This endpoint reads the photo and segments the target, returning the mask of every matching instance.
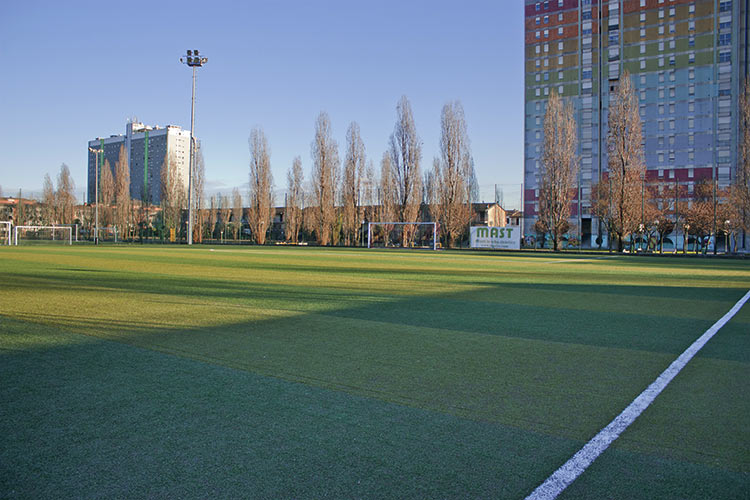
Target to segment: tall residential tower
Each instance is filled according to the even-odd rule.
[[[114,179],[115,173],[115,166],[118,160],[120,148],[124,148],[129,166],[131,198],[151,204],[159,204],[161,196],[161,170],[166,158],[172,155],[186,190],[188,181],[190,142],[190,132],[183,130],[179,127],[170,125],[164,128],[147,126],[139,122],[131,121],[127,123],[125,135],[113,135],[107,138],[98,138],[88,142],[89,148],[104,150],[104,155],[98,155],[100,173],[105,160],[108,160]],[[95,167],[97,160],[95,154],[89,151],[88,156],[88,199],[91,203],[95,197]]]
[[[639,99],[648,182],[671,181],[680,184],[689,194],[700,179],[716,179],[719,187],[727,186],[732,180],[737,159],[738,121],[737,113],[739,93],[748,73],[748,0],[525,0],[525,110],[524,207],[526,232],[530,234],[538,209],[543,122],[547,97],[552,89],[574,104],[578,128],[580,171],[576,198],[571,209],[572,219],[580,223],[584,247],[605,244],[607,236],[591,211],[591,189],[607,171],[607,113],[610,95],[614,93],[624,72],[629,72]]]

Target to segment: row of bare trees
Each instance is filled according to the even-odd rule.
[[[40,222],[44,225],[65,224],[71,224],[74,222],[76,201],[75,190],[75,183],[66,164],[62,164],[57,177],[57,189],[53,184],[50,175],[46,174],[44,179],[43,188],[41,218]]]
[[[421,213],[429,212],[429,217],[439,222],[447,244],[451,245],[465,233],[471,217],[471,201],[477,194],[477,185],[463,108],[459,102],[445,104],[441,119],[441,156],[435,159],[433,169],[423,177],[421,169],[422,143],[417,133],[410,102],[404,95],[396,106],[396,121],[386,152],[382,155],[378,179],[372,161],[368,160],[359,125],[354,121],[348,127],[342,168],[338,145],[333,136],[330,117],[322,111],[316,121],[314,138],[311,147],[312,168],[309,183],[305,182],[301,159],[297,156],[287,174],[285,237],[289,242],[297,243],[303,228],[322,245],[356,245],[361,242],[363,221],[398,222],[418,222]],[[256,128],[250,136],[251,163],[250,170],[250,211],[248,220],[255,242],[262,243],[270,226],[272,200],[272,181],[267,143],[262,131]],[[415,236],[415,227],[404,225],[400,245],[410,246]]]
[[[616,239],[617,251],[622,251],[627,239],[633,247],[636,238],[658,241],[660,250],[664,237],[677,229],[682,230],[686,247],[689,234],[697,243],[722,233],[736,243],[740,231],[750,231],[750,83],[746,83],[740,98],[740,133],[738,163],[735,177],[729,188],[719,189],[714,178],[699,182],[692,193],[676,182],[647,183],[639,105],[629,74],[625,72],[616,91],[612,96],[608,112],[608,171],[605,178],[592,187],[592,213],[602,219],[611,240]],[[539,189],[539,209],[535,226],[536,233],[551,234],[554,250],[558,249],[564,234],[570,230],[571,203],[576,195],[575,180],[578,174],[577,135],[572,103],[564,103],[553,89],[548,100],[544,123],[544,134]]]

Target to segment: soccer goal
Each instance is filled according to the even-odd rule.
[[[100,242],[111,242],[118,243],[118,232],[116,226],[107,226],[105,227],[99,227],[98,240]]]
[[[73,228],[69,226],[14,226],[14,245],[25,244],[51,244],[49,243],[72,245],[73,239]]]
[[[0,245],[11,245],[11,241],[12,221],[0,221]]]
[[[437,250],[437,223],[433,222],[368,222],[368,248],[382,248],[386,247],[399,248],[425,248]]]

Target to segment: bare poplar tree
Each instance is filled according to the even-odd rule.
[[[242,226],[243,210],[242,196],[238,188],[234,188],[232,193],[233,213],[233,235],[235,240],[237,240],[241,233]]]
[[[367,221],[373,221],[375,217],[375,213],[377,202],[376,194],[378,190],[374,166],[372,160],[368,160],[367,166],[365,170],[365,176],[362,185],[362,193],[363,215]]]
[[[564,104],[553,88],[548,99],[543,128],[544,133],[539,194],[539,207],[538,222],[540,227],[551,234],[555,251],[559,248],[560,241],[569,228],[570,207],[573,197],[576,176],[578,167],[576,154],[577,142],[576,124],[571,103]]]
[[[174,229],[178,233],[181,225],[182,209],[185,205],[185,201],[186,195],[181,174],[178,169],[176,160],[173,155],[168,155],[165,156],[161,169],[161,196],[162,218],[164,227],[168,229]]]
[[[124,146],[121,146],[119,151],[118,160],[115,169],[115,187],[116,223],[119,234],[125,239],[129,237],[130,220],[131,212],[130,179],[129,167]]]
[[[194,198],[196,217],[195,221],[193,240],[199,243],[202,242],[204,231],[205,219],[205,163],[201,148],[199,146],[195,152],[193,179]]]
[[[381,162],[381,172],[378,193],[378,208],[376,216],[377,220],[381,222],[396,222],[398,207],[398,196],[395,184],[393,168],[391,164],[391,157],[389,153],[384,153]],[[384,224],[382,227],[384,241],[384,245],[388,247],[390,235],[394,228],[393,224]]]
[[[43,185],[42,204],[42,224],[49,225],[56,223],[56,199],[54,187],[51,178],[49,174],[45,174]]]
[[[740,128],[738,140],[738,162],[734,181],[729,192],[729,210],[728,217],[729,225],[746,232],[750,230],[750,80],[746,80],[740,95],[738,116]]]
[[[643,158],[642,131],[638,102],[629,73],[626,71],[622,77],[618,88],[610,100],[608,115],[608,162],[610,187],[608,204],[609,212],[607,216],[610,229],[618,239],[618,251],[622,251],[624,237],[637,231],[641,223],[641,208],[642,184],[645,174],[645,166]]]
[[[115,189],[114,178],[111,166],[108,160],[106,158],[101,168],[99,183],[99,200],[101,204],[101,210],[104,226],[110,226],[114,223],[113,216],[113,208],[115,193]]]
[[[294,158],[293,164],[287,175],[287,194],[285,216],[285,233],[286,241],[297,244],[302,223],[303,210],[305,193],[304,192],[304,184],[303,171],[300,156]]]
[[[330,120],[327,113],[321,112],[318,117],[316,123],[315,137],[311,147],[311,154],[313,161],[313,168],[311,181],[312,185],[312,203],[315,208],[311,210],[312,224],[317,234],[318,242],[322,245],[328,245],[332,243],[336,220],[336,210],[335,206],[336,190],[339,174],[339,163],[338,146],[332,135]]]
[[[421,155],[421,141],[417,134],[410,104],[407,96],[402,96],[397,106],[397,120],[392,134],[390,138],[390,155],[393,180],[398,201],[397,212],[399,222],[409,222],[416,221],[419,210],[421,198],[421,175],[420,171]],[[413,226],[403,226],[402,246],[410,246],[415,231]]]
[[[60,168],[57,180],[57,189],[56,193],[57,203],[57,209],[56,218],[60,224],[73,224],[75,217],[74,211],[76,203],[75,188],[75,182],[71,176],[70,171],[67,165],[63,163]]]
[[[471,206],[473,167],[469,142],[463,108],[459,102],[446,104],[443,108],[441,118],[441,136],[440,143],[441,157],[435,160],[432,178],[427,181],[434,183],[433,205],[445,237],[449,248],[464,232],[471,219]]]
[[[217,207],[220,223],[221,233],[221,237],[224,238],[226,237],[226,229],[229,223],[231,216],[232,207],[228,196],[219,194],[218,197],[218,207]]]
[[[254,128],[251,133],[249,140],[251,156],[250,164],[249,199],[248,221],[255,244],[265,244],[267,234],[270,229],[273,207],[273,181],[270,163],[270,152],[265,134],[260,128]]]
[[[342,227],[345,245],[347,246],[358,243],[360,234],[360,221],[362,220],[361,197],[362,180],[365,174],[365,147],[360,134],[360,128],[356,122],[352,122],[347,132],[347,142],[343,173],[343,179],[341,192],[342,204]]]
[[[210,198],[210,205],[208,219],[208,224],[207,231],[209,234],[209,238],[212,239],[214,238],[217,224],[218,217],[217,208],[217,203],[216,196],[214,194]]]

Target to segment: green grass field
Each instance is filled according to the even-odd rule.
[[[124,497],[391,498],[523,498],[611,420],[750,288],[750,264],[739,260],[652,258],[297,248],[77,247],[0,247],[0,498]],[[560,498],[747,498],[750,491],[750,306],[746,306],[730,321],[626,432]]]

